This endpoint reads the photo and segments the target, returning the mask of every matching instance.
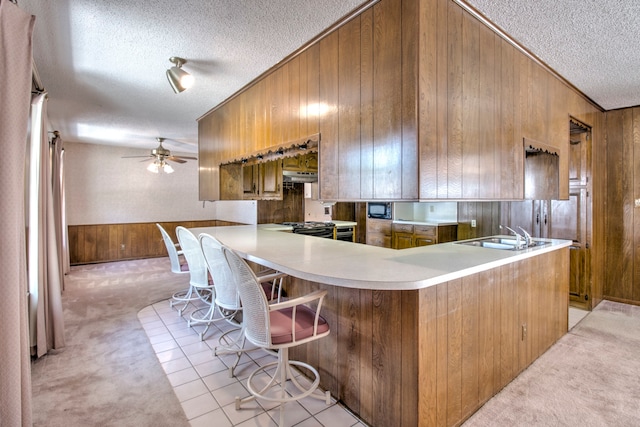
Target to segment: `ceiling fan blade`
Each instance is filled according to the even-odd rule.
[[[141,156],[123,156],[120,158],[144,158],[155,157],[152,155],[145,155]]]
[[[181,158],[173,156],[170,156],[166,159],[179,163],[186,163],[186,160],[182,160]]]
[[[190,160],[197,160],[197,157],[185,156],[170,156],[170,157],[175,159],[176,158]]]

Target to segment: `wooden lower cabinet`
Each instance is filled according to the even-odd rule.
[[[392,224],[391,220],[367,218],[366,221],[366,244],[376,246],[391,248],[392,246],[391,238],[392,232],[391,228]]]
[[[403,249],[430,245],[449,242],[457,240],[457,225],[444,225],[440,226],[426,225],[418,225],[393,223],[392,228],[392,248],[397,249]]]
[[[568,326],[569,249],[564,248],[476,274],[419,290],[405,291],[376,291],[345,288],[316,283],[290,277],[287,286],[287,294],[294,297],[316,289],[328,289],[328,294],[323,307],[323,314],[332,329],[330,335],[318,341],[291,349],[291,359],[307,361],[319,369],[322,386],[371,426],[458,426],[566,333]]]

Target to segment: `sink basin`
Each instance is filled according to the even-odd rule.
[[[503,250],[512,250],[514,251],[543,246],[550,244],[552,243],[546,240],[534,239],[532,241],[527,247],[523,240],[520,247],[518,247],[516,238],[500,237],[486,237],[482,238],[457,242],[457,244]]]

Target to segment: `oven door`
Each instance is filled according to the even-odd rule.
[[[334,233],[334,226],[315,226],[313,227],[293,227],[293,233],[325,238],[333,239]]]

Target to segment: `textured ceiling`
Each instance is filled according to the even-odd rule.
[[[36,16],[33,53],[36,66],[49,97],[48,113],[52,127],[61,131],[64,140],[135,147],[154,148],[157,144],[154,137],[166,137],[165,147],[182,152],[197,152],[197,119],[252,80],[366,1],[360,0],[164,0],[142,1],[102,0],[18,0],[18,7]],[[183,57],[188,61],[182,68],[196,77],[194,87],[177,95],[172,91],[165,74],[171,56]]]
[[[468,0],[467,2],[571,83],[582,92],[606,110],[640,105],[640,0]]]
[[[18,0],[18,6],[36,16],[33,56],[42,81],[50,96],[49,117],[53,128],[60,130],[64,140],[145,148],[156,147],[155,137],[166,137],[165,147],[182,152],[197,152],[197,118],[356,8],[370,1],[358,0],[201,0],[137,2],[114,0]],[[603,108],[610,109],[640,105],[640,0],[469,0],[470,4],[535,54]],[[184,69],[194,75],[196,82],[193,88],[174,95],[165,76],[171,55],[188,59]]]

